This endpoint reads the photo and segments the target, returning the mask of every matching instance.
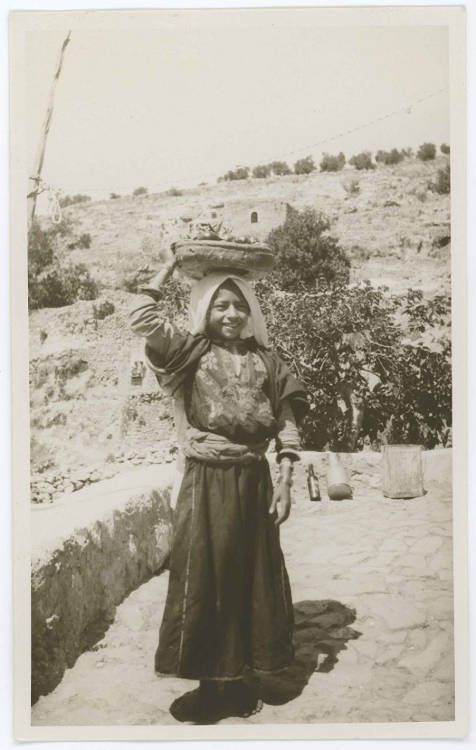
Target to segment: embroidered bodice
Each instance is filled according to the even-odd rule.
[[[212,344],[211,349],[200,359],[191,388],[187,410],[190,421],[199,429],[215,432],[238,442],[258,442],[275,434],[277,423],[273,415],[270,401],[266,394],[267,371],[264,362],[257,352],[243,349],[238,353],[231,352],[227,346]]]

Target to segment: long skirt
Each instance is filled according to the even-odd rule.
[[[183,479],[176,505],[168,591],[155,659],[156,672],[194,679],[238,679],[246,668],[256,671],[273,672],[288,666],[293,660],[292,634],[293,614],[290,588],[279,541],[279,531],[268,511],[272,496],[272,485],[268,463],[264,460],[242,465],[219,465],[187,458]]]

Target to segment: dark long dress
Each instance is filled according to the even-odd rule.
[[[156,672],[194,679],[237,679],[246,667],[259,671],[276,671],[290,664],[293,658],[292,638],[293,614],[289,582],[279,542],[279,530],[268,511],[272,497],[272,485],[268,462],[263,458],[244,463],[224,463],[187,458],[175,512],[168,592],[155,659]],[[305,410],[306,402],[302,387],[279,358],[250,339],[243,342],[238,364],[226,346],[203,336],[184,335],[169,323],[161,321],[153,303],[147,302],[132,314],[132,329],[146,338],[146,356],[160,383],[172,392],[180,387],[185,393],[187,418],[192,427],[221,435],[234,443],[253,444],[276,437],[278,448],[299,448],[279,444],[278,419],[281,405],[286,399],[298,419]]]
[[[239,677],[246,666],[256,670],[273,671],[287,666],[293,659],[292,638],[293,615],[289,583],[279,542],[279,531],[268,511],[272,496],[272,485],[268,464],[264,459],[245,464],[223,464],[187,459],[184,476],[177,502],[168,592],[155,663],[157,671],[190,678],[231,679]],[[213,344],[209,353],[201,358],[190,389],[188,415],[194,426],[204,430],[212,430],[238,442],[257,442],[276,431],[276,423],[269,400],[263,390],[268,372],[258,354],[247,351],[242,353],[240,375],[234,373],[225,348]]]

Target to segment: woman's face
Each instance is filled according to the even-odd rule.
[[[221,287],[216,294],[209,310],[208,327],[209,334],[213,337],[231,341],[239,339],[242,332],[248,322],[250,314],[249,306],[243,297],[233,289]]]

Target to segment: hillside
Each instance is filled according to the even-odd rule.
[[[378,166],[375,170],[358,172],[347,166],[342,172],[243,180],[201,186],[177,196],[157,194],[73,205],[64,210],[64,216],[72,220],[77,233],[86,232],[91,234],[93,241],[90,250],[76,250],[70,253],[72,260],[85,262],[107,288],[117,288],[126,274],[154,260],[155,253],[183,235],[186,228],[181,217],[197,216],[211,205],[236,201],[285,201],[296,208],[311,207],[322,211],[331,218],[332,231],[354,260],[354,278],[361,278],[362,274],[376,284],[388,283],[396,291],[411,284],[432,293],[447,283],[446,272],[449,267],[449,244],[441,251],[434,244],[435,238],[449,237],[450,205],[449,195],[439,195],[428,190],[428,184],[436,179],[437,171],[447,163],[447,157],[442,156],[429,163],[410,158],[395,166]],[[360,191],[357,195],[348,195],[344,187],[351,177],[358,178]],[[385,271],[378,259],[384,259]]]
[[[437,171],[447,162],[443,155],[430,163],[409,159],[395,166],[380,166],[370,172],[357,172],[349,168],[337,173],[314,173],[308,176],[288,176],[204,185],[177,195],[156,194],[72,205],[62,211],[75,236],[88,232],[93,240],[89,249],[68,249],[71,237],[63,238],[59,253],[73,262],[83,262],[102,286],[100,299],[93,302],[82,301],[68,307],[33,311],[30,318],[32,470],[36,474],[41,471],[46,482],[35,496],[46,500],[53,485],[58,488],[81,483],[95,470],[98,477],[107,465],[112,474],[118,461],[124,461],[124,453],[131,461],[162,461],[173,444],[170,416],[172,406],[155,391],[154,379],[148,378],[142,389],[130,384],[130,360],[138,345],[128,331],[127,314],[134,296],[123,290],[123,282],[142,266],[157,266],[157,254],[187,230],[183,218],[202,214],[209,206],[234,201],[282,201],[296,208],[313,207],[330,216],[332,232],[348,252],[352,262],[352,280],[368,279],[375,285],[388,285],[392,293],[420,287],[427,296],[450,291],[450,195],[439,195],[428,187],[436,178]],[[101,320],[96,307],[106,300],[114,304],[114,312]],[[351,195],[345,185],[355,176],[359,182],[359,192]]]

